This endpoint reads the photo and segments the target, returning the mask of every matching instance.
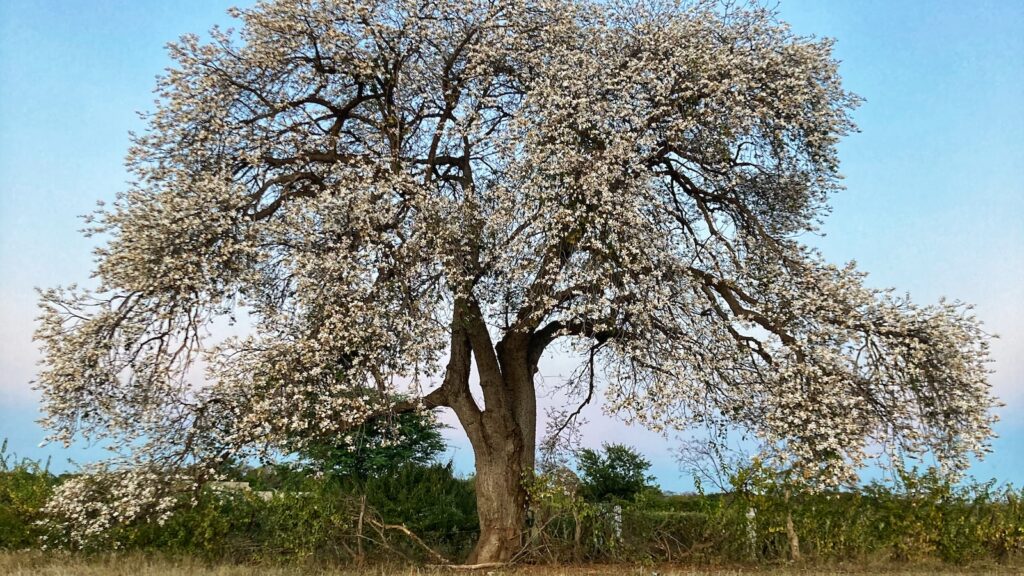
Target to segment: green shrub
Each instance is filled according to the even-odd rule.
[[[449,558],[463,558],[474,544],[479,531],[475,493],[472,481],[458,478],[454,474],[453,465],[450,461],[447,465],[435,464],[429,466],[409,465],[400,468],[392,474],[371,479],[366,484],[367,500],[371,507],[388,523],[403,525]]]
[[[10,550],[27,548],[38,544],[40,538],[43,534],[43,529],[37,524],[42,517],[40,511],[50,495],[58,479],[49,472],[48,465],[28,459],[19,459],[13,454],[7,453],[7,442],[5,439],[0,446],[0,549]]]
[[[790,552],[785,520],[791,516],[803,559],[821,562],[864,561],[942,562],[959,565],[994,561],[1017,564],[1024,556],[1024,492],[1009,486],[997,488],[993,482],[953,484],[935,471],[902,471],[894,484],[874,483],[855,491],[800,492],[797,486],[779,483],[775,475],[747,469],[733,479],[733,491],[721,494],[664,495],[648,490],[631,501],[622,501],[621,525],[616,531],[609,504],[589,503],[579,494],[563,488],[549,475],[539,475],[531,494],[543,526],[542,533],[531,534],[535,558],[546,560],[744,562],[789,560]]]
[[[933,470],[901,472],[894,483],[873,483],[854,491],[804,493],[754,469],[737,476],[729,493],[666,495],[648,487],[627,500],[600,502],[588,500],[578,478],[566,468],[536,475],[529,483],[531,502],[528,551],[521,558],[537,562],[594,561],[669,562],[738,562],[787,560],[789,551],[785,528],[787,515],[791,515],[803,557],[814,562],[868,561],[943,562],[960,565],[995,561],[1018,565],[1024,557],[1024,491],[992,482],[954,484]],[[320,477],[288,466],[234,467],[232,478],[247,481],[253,491],[230,493],[201,490],[193,503],[186,494],[178,510],[162,523],[142,521],[118,526],[89,549],[101,552],[116,548],[229,561],[289,562],[311,558],[319,562],[349,562],[357,559],[360,538],[365,560],[436,560],[397,526],[410,530],[432,549],[452,560],[464,558],[478,534],[473,480],[456,477],[450,464],[404,465],[387,474],[360,479],[328,474]],[[50,473],[45,465],[10,455],[0,446],[0,549],[22,549],[42,544],[41,508],[61,479]],[[360,512],[365,517],[361,539],[357,528]],[[260,490],[274,490],[271,498],[261,497]],[[51,532],[48,546],[60,544]]]
[[[648,474],[651,464],[636,450],[623,444],[603,443],[600,451],[585,449],[579,450],[577,462],[580,472],[580,492],[586,500],[596,502],[629,501],[648,488],[655,478]]]
[[[116,548],[197,556],[212,560],[249,561],[287,561],[315,558],[319,561],[346,562],[357,559],[360,537],[357,527],[361,512],[365,518],[361,540],[366,558],[424,560],[429,554],[402,532],[387,526],[404,526],[446,557],[457,558],[467,553],[477,534],[475,499],[471,481],[455,477],[451,464],[427,466],[408,464],[389,476],[358,480],[330,475],[314,477],[281,466],[239,471],[239,478],[245,478],[255,490],[234,492],[202,490],[194,503],[183,502],[179,509],[164,522],[142,521],[119,526],[91,548],[97,550]],[[366,507],[360,501],[365,493]],[[261,492],[273,487],[274,493]]]

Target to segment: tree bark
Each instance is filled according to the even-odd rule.
[[[491,395],[501,401],[486,407],[482,414],[483,434],[480,442],[474,443],[477,505],[480,524],[480,538],[468,560],[472,564],[495,562],[508,562],[522,547],[526,525],[528,496],[525,485],[526,476],[533,473],[535,454],[536,403],[531,368],[526,364],[524,351],[518,346],[507,346],[505,341],[497,347],[498,373],[481,379],[482,387],[500,391]]]
[[[480,531],[479,539],[466,563],[473,564],[493,562],[508,562],[521,548],[526,521],[527,495],[523,481],[522,448],[509,446],[487,453],[476,452],[476,492]]]
[[[363,538],[363,526],[366,509],[366,500],[365,487],[360,496],[360,508],[357,523],[357,565],[362,566],[365,560]]]
[[[786,532],[790,550],[790,556],[792,561],[797,562],[801,560],[799,537],[796,531],[792,516],[792,506],[790,502],[790,490],[786,489],[784,493],[784,499],[786,507]]]
[[[474,451],[476,475],[475,484],[480,531],[479,539],[467,561],[470,565],[509,562],[521,550],[526,525],[528,497],[524,481],[534,471],[536,443],[536,395],[533,378],[536,371],[536,358],[530,354],[529,335],[518,332],[507,334],[497,345],[493,344],[479,308],[471,299],[457,302],[453,320],[451,354],[443,388],[444,404],[452,408],[466,432]],[[486,406],[482,410],[470,392],[469,379],[472,359],[475,363]]]

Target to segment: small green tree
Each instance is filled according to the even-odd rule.
[[[654,478],[648,474],[651,463],[631,447],[625,445],[604,443],[600,452],[590,449],[582,449],[578,455],[578,466],[582,482],[581,489],[585,498],[592,501],[631,500],[638,494],[651,486]]]
[[[341,443],[327,444],[312,444],[302,452],[302,457],[324,472],[362,482],[370,478],[390,474],[407,464],[427,465],[446,449],[446,445],[441,433],[443,425],[438,422],[433,412],[406,412],[387,416],[368,421],[349,433]]]

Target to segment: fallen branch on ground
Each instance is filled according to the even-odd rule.
[[[422,548],[443,566],[450,566],[450,561],[427,545],[422,539],[403,525],[392,524],[388,524],[372,519],[367,520],[379,531],[389,530],[393,530],[401,532]]]
[[[448,569],[452,570],[469,571],[491,568],[500,568],[508,565],[510,563],[504,562],[486,562],[488,563],[472,564],[468,565],[464,564],[457,565],[453,564],[430,564],[426,566],[430,568]]]

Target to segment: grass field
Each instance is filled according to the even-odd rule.
[[[225,564],[211,564],[191,559],[171,559],[134,554],[82,557],[36,552],[0,553],[0,576],[168,576],[188,575],[205,576],[434,576],[460,574],[478,574],[484,576],[735,576],[748,575],[783,576],[809,575],[832,576],[848,575],[855,576],[919,576],[930,575],[941,576],[962,574],[981,575],[990,574],[995,575],[1024,574],[1022,568],[994,566],[961,568],[931,565],[827,566],[767,566],[763,567],[741,566],[715,568],[678,566],[589,565],[577,566],[525,566],[495,570],[482,570],[471,572],[408,566],[377,566],[360,569],[318,566],[314,564],[278,566]]]

